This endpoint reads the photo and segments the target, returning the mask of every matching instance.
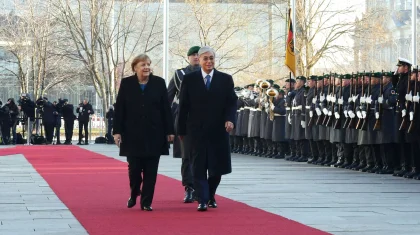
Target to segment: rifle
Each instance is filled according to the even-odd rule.
[[[327,100],[329,96],[330,96],[331,90],[331,71],[328,79],[329,79],[328,89],[326,98]],[[326,126],[328,119],[328,115],[325,115],[324,119],[323,120],[322,125]],[[329,103],[328,99],[327,101],[326,105],[327,103],[326,107],[328,110]]]
[[[416,113],[417,106],[417,102],[413,102],[413,117],[411,121],[410,122],[410,123],[407,133],[411,133],[415,126],[414,119],[415,121],[415,116],[414,116]],[[418,72],[418,65],[416,68],[416,73],[414,85],[414,91],[413,95],[416,95],[417,93],[417,97],[419,95],[418,92],[417,88]]]
[[[360,98],[360,100],[365,96],[365,91],[364,87],[365,87],[364,81],[365,71],[363,72],[362,81],[362,90]],[[363,123],[363,119],[361,118],[359,118],[356,126],[356,129],[361,129],[362,123]],[[360,106],[364,105],[360,102]]]
[[[357,73],[354,78],[353,76],[352,77],[351,84],[351,88],[350,97],[355,97],[357,96],[358,78]],[[355,124],[358,122],[355,122],[356,116],[355,118],[351,118],[349,117],[347,118],[348,122],[347,126],[344,126],[345,128],[350,129],[350,128],[354,129],[356,128]],[[353,112],[356,113],[356,103],[355,101],[351,101],[354,103]],[[354,82],[354,79],[355,77],[356,78],[356,82]]]
[[[376,121],[373,130],[375,131],[379,131],[381,128],[381,121],[383,112],[383,108],[382,104],[378,102],[379,108],[378,113],[379,111],[379,117]],[[380,90],[379,97],[382,97],[383,95],[383,69],[382,72],[380,84]]]
[[[361,127],[362,130],[367,130],[368,122],[369,122],[368,118],[369,118],[370,107],[371,103],[370,105],[367,101],[366,104],[366,116],[363,121],[363,123]],[[366,97],[370,97],[371,95],[371,81],[372,73],[374,72],[370,73],[369,78],[368,93]]]
[[[332,85],[332,91],[333,89],[332,93],[334,95],[330,97],[336,97],[335,90],[335,77],[333,82],[332,77],[330,74],[330,85]],[[333,115],[329,116],[328,115],[328,119],[326,125],[327,126],[331,126],[332,124]],[[334,108],[334,106],[335,102],[331,101],[331,105],[332,109]],[[335,110],[333,110],[331,110],[333,111]]]
[[[406,114],[402,119],[402,121],[399,130],[405,130],[407,128],[407,124],[409,120],[406,119],[409,119],[409,115]],[[407,88],[407,93],[408,95],[411,91],[410,85],[411,83],[411,71],[409,71],[407,82],[408,83]],[[406,113],[409,109],[409,104],[410,104],[408,100],[407,99],[405,103],[405,107]]]
[[[308,125],[308,127],[311,127],[313,124],[316,114],[316,111],[315,113],[312,111],[313,113],[312,117],[310,117]],[[314,96],[313,98],[317,99],[317,78],[315,81],[315,91]],[[312,100],[311,102],[311,106],[310,104],[311,109],[312,109],[313,105],[315,106],[316,105],[316,101],[315,100],[315,105]],[[307,104],[306,105],[307,107]]]
[[[323,124],[321,122],[321,119],[323,122],[324,118],[324,113],[323,115],[322,111],[320,117],[319,115],[316,122],[316,126],[317,125]],[[320,97],[325,95],[324,92],[324,75],[323,73],[322,80],[322,86],[321,90]]]
[[[354,76],[353,71],[351,77],[350,92],[349,99],[352,99],[353,86],[353,82]],[[351,119],[348,115],[344,123],[343,128],[347,128],[351,120]],[[351,102],[348,102],[348,106],[349,106]]]
[[[339,129],[340,127],[340,125],[342,117],[341,112],[342,114],[342,104],[338,104],[338,113],[340,114],[340,118],[336,120],[333,126],[334,129]],[[343,86],[342,82],[343,80],[344,79],[340,78],[340,86],[339,95],[339,99],[343,99],[343,97],[342,90]]]

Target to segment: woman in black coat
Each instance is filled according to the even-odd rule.
[[[165,81],[162,78],[152,75],[150,67],[151,61],[147,55],[143,54],[135,57],[131,65],[132,69],[135,75],[122,79],[116,101],[113,128],[114,141],[120,148],[120,156],[127,156],[131,194],[126,207],[131,208],[136,205],[137,196],[141,196],[140,202],[142,210],[152,211],[152,203],[157,176],[159,160],[161,155],[169,155],[169,142],[173,141],[174,133],[171,113]],[[139,189],[142,182],[142,190]]]

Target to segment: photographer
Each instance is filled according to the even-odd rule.
[[[77,114],[78,112],[79,130],[79,140],[78,145],[82,145],[82,131],[84,128],[85,145],[89,144],[88,143],[88,125],[90,118],[88,117],[94,113],[94,112],[91,104],[85,99],[84,101],[83,99],[83,103],[79,104],[79,106],[76,110]]]
[[[61,144],[60,140],[60,136],[61,122],[62,108],[64,104],[64,101],[59,98],[58,102],[54,101],[53,104],[53,105],[55,108],[54,114],[55,116],[55,123],[54,127],[55,129],[56,145],[60,145]]]
[[[41,110],[42,122],[42,123],[44,127],[46,140],[46,144],[51,144],[53,140],[54,126],[55,126],[56,118],[54,114],[55,111],[56,113],[56,110],[52,103],[48,101],[49,100],[45,97],[41,98],[39,98],[36,103],[37,104],[37,108]]]
[[[108,125],[108,128],[106,138],[109,144],[113,144],[114,140],[113,142],[112,130],[113,126],[114,112],[114,106],[110,106],[108,112],[106,113],[106,117]]]
[[[1,131],[2,135],[3,145],[7,145],[9,144],[10,136],[10,132],[11,122],[10,113],[9,109],[7,105],[2,106],[2,102],[0,100],[0,121]]]
[[[14,99],[13,98],[9,98],[6,105],[9,109],[9,111],[11,120],[12,138],[13,136],[12,144],[15,145],[16,145],[17,136],[16,131],[16,127],[18,122],[17,118],[18,120],[19,111]]]
[[[74,121],[76,118],[76,116],[74,114],[74,108],[73,104],[69,104],[67,99],[65,99],[63,100],[64,104],[62,108],[62,113],[64,121],[65,133],[66,140],[65,140],[64,144],[69,145],[71,145],[72,137],[73,135]]]
[[[33,128],[33,123],[35,119],[35,104],[30,98],[28,94],[24,93],[23,93],[20,98],[18,102],[18,109],[23,111],[24,115],[22,124],[27,124],[27,125],[28,137],[27,135],[28,141],[31,137]],[[29,121],[28,123],[28,119],[29,117]]]

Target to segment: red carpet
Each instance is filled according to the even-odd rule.
[[[309,227],[283,217],[269,213],[242,203],[218,196],[216,198],[219,208],[203,212],[196,212],[197,204],[185,204],[180,201],[183,189],[179,181],[174,179],[159,175],[156,188],[152,212],[141,211],[138,204],[132,209],[126,208],[126,202],[129,196],[127,164],[74,146],[21,146],[16,148],[0,149],[0,155],[23,154],[38,172],[43,177],[58,196],[90,234],[113,234],[122,235],[131,234],[154,235],[226,235],[324,235],[328,233]]]

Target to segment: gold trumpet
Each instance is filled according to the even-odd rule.
[[[274,112],[271,108],[271,106],[273,103],[273,99],[278,96],[279,92],[275,89],[271,88],[266,91],[266,94],[269,98],[270,107],[269,112],[270,112],[269,115],[270,120],[273,121],[274,119]]]
[[[267,89],[270,88],[271,84],[268,82],[264,80],[262,80],[261,82],[260,80],[259,86],[261,90],[260,101],[260,103],[259,108],[262,109],[262,101]]]

